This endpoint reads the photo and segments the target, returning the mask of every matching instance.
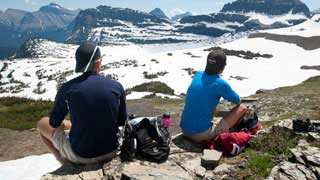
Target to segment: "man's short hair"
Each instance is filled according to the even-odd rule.
[[[81,72],[92,71],[96,60],[101,57],[100,49],[95,45],[91,43],[87,42],[79,46],[76,52],[76,72]]]
[[[210,75],[213,74],[219,74],[224,68],[226,64],[226,58],[227,60],[225,53],[221,50],[214,50],[210,52],[207,57],[207,61],[206,65],[205,72]]]

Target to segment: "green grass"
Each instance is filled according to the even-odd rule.
[[[289,150],[297,146],[298,142],[302,137],[296,135],[290,130],[286,128],[282,127],[273,127],[270,133],[266,134],[263,134],[251,139],[250,145],[246,150],[243,156],[248,159],[244,168],[238,171],[238,179],[265,179],[270,173],[274,165],[278,164],[281,161],[285,159],[288,160],[291,155]]]
[[[248,159],[247,166],[246,168],[239,171],[238,174],[238,178],[241,179],[247,179],[251,180],[256,179],[263,179],[268,177],[272,169],[275,164],[272,159],[272,158],[273,157],[268,154],[259,154],[261,153],[253,155]]]
[[[280,156],[285,157],[289,157],[290,153],[289,149],[296,147],[296,146],[301,138],[301,137],[295,135],[293,131],[286,128],[280,127],[272,127],[271,132],[267,134],[262,134],[264,135],[252,139],[250,144],[252,149],[260,152],[269,154],[275,157]]]
[[[18,130],[24,130],[34,128],[36,127],[36,123],[44,116],[48,116],[51,110],[52,106],[52,102],[46,101],[37,101],[24,98],[4,97],[6,98],[0,98],[0,128],[8,128]]]

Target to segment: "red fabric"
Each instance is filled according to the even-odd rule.
[[[261,126],[260,124],[257,124],[256,127],[251,130],[250,131],[251,136],[252,135],[256,135],[259,130],[260,130]]]
[[[213,150],[214,149],[220,151],[222,151],[224,155],[229,155],[234,156],[240,154],[244,149],[247,145],[250,139],[250,135],[246,132],[235,132],[231,133],[223,133],[214,137],[214,138],[207,142],[207,146],[208,148]]]

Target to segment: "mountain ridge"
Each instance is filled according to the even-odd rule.
[[[159,8],[156,8],[151,11],[149,13],[153,15],[162,19],[169,20],[169,19],[165,13]]]

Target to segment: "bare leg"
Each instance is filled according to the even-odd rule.
[[[61,155],[58,149],[55,148],[53,144],[53,133],[57,129],[51,127],[49,124],[49,119],[48,117],[44,117],[38,122],[37,127],[38,133],[39,131],[41,141],[46,145],[48,149],[62,165],[64,163],[62,162],[61,161]],[[62,130],[66,128],[70,128],[71,126],[71,125],[70,121],[64,121],[63,124],[65,125],[60,126],[58,129]]]
[[[223,118],[227,123],[229,126],[229,128],[234,128],[239,122],[241,118],[245,113],[247,109],[245,105],[241,104],[236,106],[228,112]]]

